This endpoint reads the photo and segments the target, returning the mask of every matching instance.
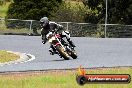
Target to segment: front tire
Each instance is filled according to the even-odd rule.
[[[56,48],[59,53],[65,60],[69,60],[70,58],[68,54],[67,55],[67,51],[66,53],[63,48],[59,45],[57,45]]]

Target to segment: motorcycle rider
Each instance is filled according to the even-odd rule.
[[[42,42],[44,45],[47,41],[46,35],[51,31],[54,32],[61,30],[63,30],[64,29],[62,25],[58,24],[55,22],[48,21],[50,20],[46,17],[44,17],[40,19],[41,33]],[[66,38],[70,45],[71,45],[74,49],[75,45],[70,38],[70,35],[68,31],[62,31],[62,33],[60,33],[61,37],[61,38],[66,37]],[[56,51],[52,45],[51,45],[49,49],[50,54],[52,54],[52,55],[56,53]]]

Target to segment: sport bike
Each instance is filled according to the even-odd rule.
[[[53,32],[49,32],[46,36],[46,37],[48,41],[53,47],[56,51],[57,52],[56,55],[57,53],[60,57],[66,59],[64,60],[69,60],[71,56],[74,60],[75,59],[77,58],[77,54],[74,48],[67,42],[62,38],[61,38],[60,34],[55,33]]]

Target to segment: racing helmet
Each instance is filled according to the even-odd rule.
[[[41,26],[45,26],[49,24],[49,21],[47,17],[44,17],[40,19],[40,24]]]

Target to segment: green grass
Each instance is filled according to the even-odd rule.
[[[7,52],[8,51],[0,50],[0,63],[2,63],[12,61],[20,58],[19,57],[19,56],[15,54]]]
[[[40,72],[33,72],[17,74],[6,74],[0,75],[0,88],[19,88],[17,87],[22,88],[132,88],[132,83],[126,84],[86,84],[83,86],[78,85],[76,82],[76,75],[78,72],[78,70],[74,70],[72,71],[56,71]],[[108,68],[92,69],[88,69],[86,73],[89,74],[130,74],[132,77],[132,67],[128,67],[130,68]]]

